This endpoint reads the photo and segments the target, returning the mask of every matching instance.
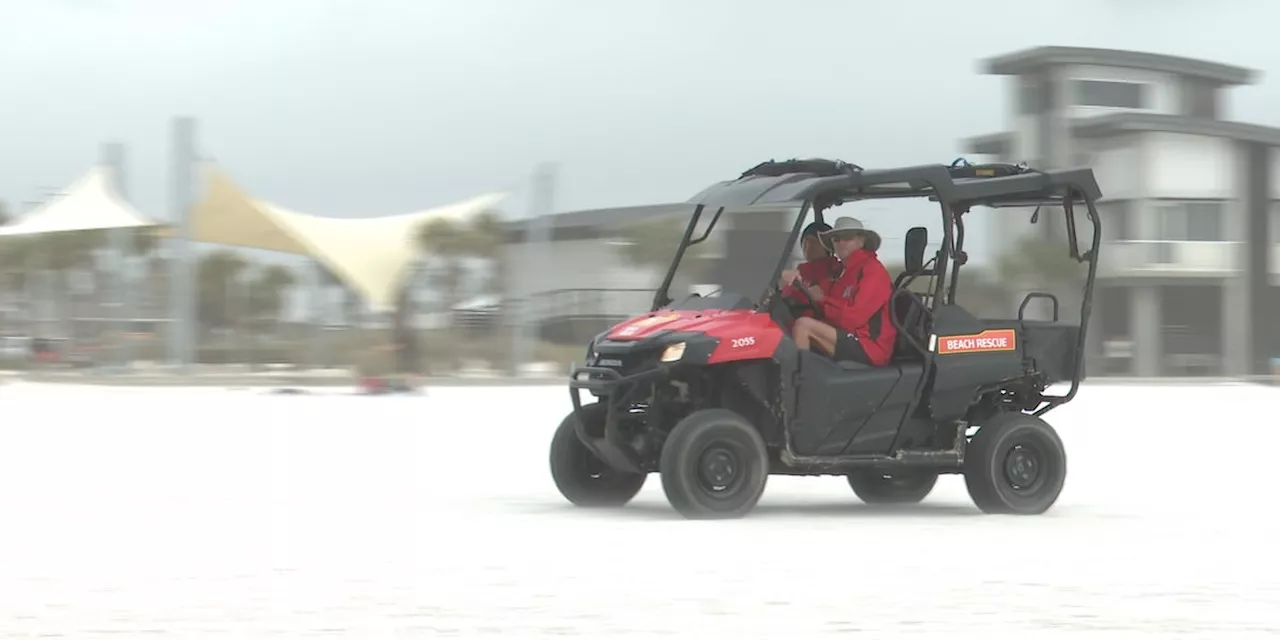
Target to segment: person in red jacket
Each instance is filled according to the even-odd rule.
[[[823,241],[821,235],[831,229],[829,225],[819,222],[815,222],[808,225],[801,234],[801,246],[805,261],[798,265],[796,269],[783,270],[780,281],[781,295],[801,303],[807,303],[807,298],[796,288],[802,286],[806,288],[817,286],[825,293],[840,273],[841,265]],[[803,316],[812,316],[812,310],[805,309],[799,312]]]
[[[793,334],[799,349],[809,349],[811,343],[838,361],[849,360],[875,366],[886,365],[892,355],[897,333],[889,318],[892,281],[888,272],[875,254],[881,243],[879,235],[868,229],[856,218],[840,217],[825,235],[830,239],[835,255],[843,263],[843,271],[827,291],[814,287],[810,291],[822,307],[822,321],[812,317],[801,317],[794,323]]]

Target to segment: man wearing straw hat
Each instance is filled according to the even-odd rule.
[[[822,233],[844,267],[837,280],[828,287],[810,286],[809,291],[821,308],[823,320],[810,317],[799,317],[794,324],[793,334],[799,349],[809,349],[813,344],[837,361],[853,361],[874,366],[886,365],[892,355],[897,333],[890,320],[890,301],[893,291],[891,277],[875,253],[881,245],[881,237],[854,217],[839,217],[830,230]]]

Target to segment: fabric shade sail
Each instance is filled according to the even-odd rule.
[[[16,223],[0,227],[0,236],[21,236],[68,232],[114,229],[156,227],[157,223],[146,218],[120,197],[113,184],[110,169],[105,167],[95,167],[66,189],[64,193],[42,204]]]
[[[196,241],[304,255],[314,258],[360,295],[377,311],[393,310],[400,288],[419,252],[418,235],[423,225],[435,219],[446,219],[463,223],[495,206],[507,196],[503,193],[486,194],[453,204],[414,213],[370,218],[333,218],[301,213],[249,196],[218,167],[210,165],[206,169],[206,193],[192,210],[192,239]]]

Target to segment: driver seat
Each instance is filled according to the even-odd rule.
[[[931,330],[929,319],[923,310],[927,308],[924,296],[907,290],[906,286],[920,276],[927,276],[931,278],[935,275],[932,268],[925,265],[924,256],[928,241],[928,233],[926,227],[914,227],[907,231],[904,242],[904,270],[895,281],[895,296],[893,300],[891,312],[902,328],[895,343],[894,350],[891,360],[895,362],[921,362],[925,356],[908,341],[908,337],[915,339],[919,344],[927,344],[929,334]]]

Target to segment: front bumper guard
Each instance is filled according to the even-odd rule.
[[[573,364],[569,375],[570,398],[577,418],[575,432],[581,442],[598,457],[613,468],[634,473],[647,473],[635,451],[619,430],[619,411],[628,404],[629,397],[637,384],[667,377],[670,371],[667,365],[659,365],[627,376],[614,369],[604,367],[580,366]],[[585,421],[581,419],[582,404],[579,393],[582,388],[602,396],[606,407],[604,437],[595,437],[587,432]],[[578,378],[583,374],[588,375],[587,379]]]

